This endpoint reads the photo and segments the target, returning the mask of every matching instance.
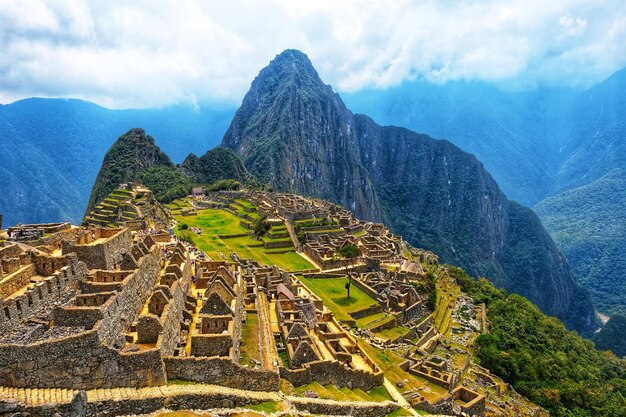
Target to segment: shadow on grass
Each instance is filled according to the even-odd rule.
[[[333,301],[338,305],[344,307],[349,306],[355,303],[357,303],[357,299],[353,297],[347,298],[349,297],[342,297],[338,298],[332,298]]]

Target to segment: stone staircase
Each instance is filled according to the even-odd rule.
[[[24,388],[0,387],[0,401],[12,401],[16,400],[18,402],[27,406],[38,406],[46,404],[57,404],[70,403],[76,391],[72,390],[55,388]]]
[[[265,401],[281,401],[277,393],[240,390],[221,386],[198,384],[185,384],[183,385],[172,385],[138,388],[130,388],[124,387],[95,389],[86,391],[88,403],[94,403],[108,401],[116,401],[139,400],[149,398],[158,398],[178,395],[195,394],[235,395],[244,396],[252,400]],[[0,402],[15,402],[28,407],[32,407],[55,404],[69,404],[78,391],[74,390],[54,388],[26,388],[0,387]]]

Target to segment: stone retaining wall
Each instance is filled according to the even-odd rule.
[[[280,376],[288,380],[295,386],[299,386],[314,382],[324,385],[332,384],[338,387],[360,388],[365,391],[368,391],[375,387],[382,385],[384,381],[384,374],[380,371],[373,373],[361,370],[353,369],[338,361],[316,361],[305,364],[302,368],[291,370],[284,367],[280,367]]]
[[[216,357],[166,357],[164,360],[168,379],[178,379],[209,384],[216,384],[234,388],[244,389],[254,391],[275,391],[279,389],[279,375],[276,371],[256,369],[251,369],[238,365],[229,359]]]
[[[330,415],[343,415],[365,417],[380,417],[388,415],[393,411],[399,408],[397,404],[389,401],[379,402],[340,402],[325,400],[313,400],[304,398],[288,397],[295,408],[301,411],[307,411],[313,414]]]

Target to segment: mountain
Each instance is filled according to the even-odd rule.
[[[211,184],[219,180],[232,179],[239,181],[241,183],[246,183],[252,179],[239,156],[229,148],[221,147],[216,147],[199,157],[192,153],[188,155],[181,165],[181,172],[195,181],[200,183]]]
[[[218,144],[235,110],[227,108],[174,106],[162,109],[131,110],[110,110],[92,103],[79,100],[55,99],[38,99],[34,98],[0,106],[0,211],[4,216],[4,224],[10,226],[19,222],[28,223],[68,220],[79,224],[89,199],[90,191],[105,153],[116,138],[133,127],[142,126],[158,138],[163,150],[177,162],[182,161],[189,152],[202,152]]]
[[[564,143],[562,153],[564,157],[562,162],[558,168],[552,188],[553,194],[558,192],[588,184],[602,177],[609,172],[617,168],[626,170],[626,121],[624,117],[626,113],[626,68],[617,72],[606,80],[581,93],[575,103],[575,109],[571,125],[571,132],[568,136],[568,141]]]
[[[549,314],[559,317],[571,328],[587,334],[594,326],[594,315],[588,293],[577,286],[567,263],[534,213],[529,209],[509,201],[483,166],[476,158],[447,141],[439,140],[398,127],[381,127],[367,116],[355,115],[347,109],[340,97],[322,82],[306,55],[296,50],[287,50],[275,58],[254,80],[221,143],[240,154],[248,170],[257,177],[269,183],[278,190],[316,196],[334,201],[354,211],[358,216],[374,221],[384,220],[395,233],[402,234],[411,244],[435,251],[444,261],[460,265],[475,276],[486,275],[498,285],[526,296]]]
[[[443,85],[437,85],[422,81],[412,81],[384,90],[368,90],[342,95],[352,110],[368,114],[379,123],[402,126],[417,131],[424,131],[436,137],[447,138],[461,148],[473,154],[482,161],[506,194],[522,204],[534,205],[550,192],[552,182],[545,179],[554,175],[561,157],[559,153],[563,136],[569,133],[568,120],[575,94],[566,90],[546,90],[518,93],[503,92],[491,84],[475,81],[452,81]]]
[[[449,139],[461,148],[474,154],[482,161],[507,195],[522,203],[534,206],[537,212],[583,285],[591,291],[594,301],[601,310],[609,312],[615,307],[626,306],[625,297],[626,270],[622,255],[626,238],[623,210],[626,200],[623,190],[623,174],[626,169],[626,79],[626,68],[584,91],[554,90],[539,87],[531,92],[506,92],[486,83],[471,81],[457,81],[438,86],[418,79],[384,90],[367,90],[343,95],[350,108],[370,114],[378,122],[395,124]]]
[[[548,198],[536,206],[535,210],[542,219],[545,226],[567,257],[581,284],[590,290],[595,306],[601,311],[609,313],[624,306],[626,298],[626,260],[623,255],[626,251],[626,223],[623,218],[626,211],[626,171],[616,168],[607,174],[587,185],[569,190]]]
[[[156,146],[152,137],[147,135],[143,129],[133,128],[118,139],[107,152],[104,158],[91,193],[86,213],[91,212],[95,206],[99,203],[121,184],[130,182],[141,181],[141,175],[150,172],[164,177],[182,175],[177,173],[176,168],[167,155]],[[186,189],[184,195],[190,190]]]
[[[260,180],[273,185],[276,189],[321,197],[337,202],[354,211],[357,216],[379,221],[382,217],[381,207],[368,176],[360,162],[354,119],[337,94],[333,92],[331,87],[323,84],[309,60],[299,51],[287,50],[276,58],[270,66],[260,72],[236,113],[223,139],[222,145],[237,151],[241,155],[248,170]]]

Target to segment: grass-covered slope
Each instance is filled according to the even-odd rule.
[[[626,304],[626,222],[625,218],[626,208],[626,170],[615,169],[608,174],[588,185],[570,190],[545,200],[534,208],[541,218],[546,228],[563,251],[582,285],[589,289],[596,307],[601,311],[608,313]]]

